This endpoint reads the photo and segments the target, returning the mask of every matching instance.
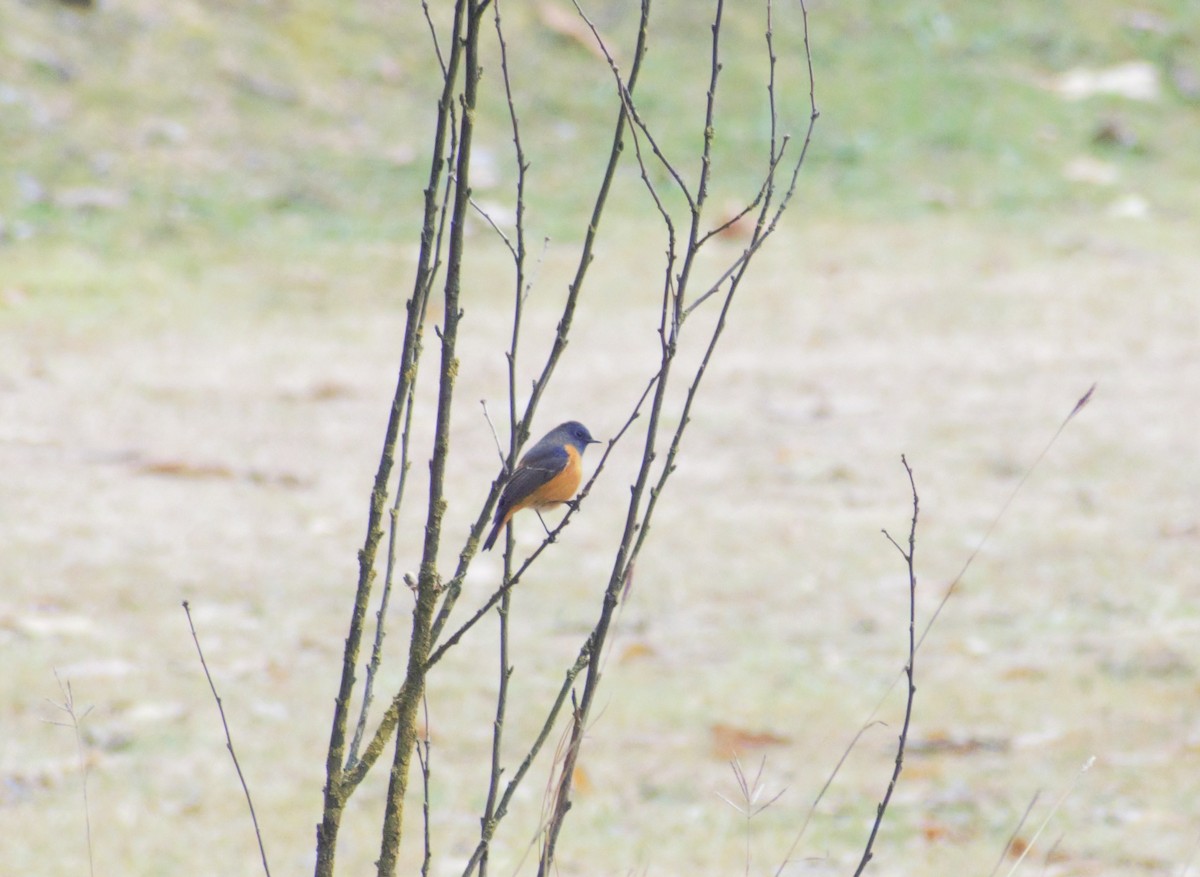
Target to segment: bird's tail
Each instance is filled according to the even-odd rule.
[[[498,517],[495,522],[489,534],[483,544],[482,550],[487,551],[492,549],[498,537],[498,536],[506,521],[503,517]]]

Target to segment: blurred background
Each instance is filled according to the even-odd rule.
[[[912,506],[900,453],[914,466],[920,498],[918,626],[927,621],[969,556],[990,535],[917,656],[917,701],[908,755],[870,874],[987,873],[1031,805],[1014,847],[1044,874],[1180,875],[1200,867],[1200,260],[1200,6],[1192,2],[813,2],[808,7],[818,122],[792,205],[737,301],[618,625],[559,855],[562,874],[774,872],[852,874],[891,770],[902,707],[909,590],[903,562],[879,531],[904,538]],[[394,3],[7,0],[0,8],[0,792],[4,874],[79,874],[88,866],[87,813],[97,874],[261,874],[250,824],[180,604],[189,599],[255,800],[275,874],[311,871],[324,753],[370,489],[394,383],[415,258],[440,63],[419,5]],[[500,4],[529,170],[527,220],[534,273],[517,392],[538,373],[572,275],[617,111],[610,71],[570,3]],[[614,189],[571,342],[533,432],[577,418],[603,439],[615,434],[654,369],[665,237],[629,149]],[[514,702],[505,754],[516,764],[597,612],[638,451],[621,447],[569,530],[514,595]],[[478,215],[471,224],[445,563],[451,563],[499,467],[478,399],[503,423],[513,278],[506,246]],[[435,874],[459,873],[477,837],[495,684],[495,630],[478,630],[431,682]],[[764,9],[742,2],[726,8],[710,218],[731,217],[759,188],[769,127]],[[709,4],[659,0],[636,99],[664,151],[694,180],[710,54]],[[481,209],[511,235],[515,172],[495,34],[489,35],[472,191]],[[781,0],[772,8],[779,132],[800,146],[811,114],[801,6]],[[552,763],[542,757],[497,842],[492,867],[524,874]],[[377,857],[383,777],[353,799],[338,852],[343,873],[363,873]],[[634,3],[583,5],[625,71],[638,19]],[[401,569],[417,564],[428,452],[416,452],[399,537]],[[737,800],[731,753],[781,798],[749,822],[720,798]],[[382,692],[401,679],[407,603],[394,601]],[[713,278],[743,249],[744,228],[715,240],[697,270]],[[809,807],[856,732],[880,708],[790,854]],[[1099,385],[994,527],[996,516],[1091,383]],[[463,600],[484,600],[499,579],[497,557],[475,564]],[[77,749],[59,681],[86,715]],[[428,365],[415,432],[431,433]],[[518,523],[518,548],[537,545],[537,520]],[[695,343],[716,312],[697,311]]]

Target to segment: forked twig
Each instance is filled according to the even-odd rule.
[[[655,376],[653,397],[649,405],[642,460],[633,483],[624,528],[605,593],[600,615],[590,635],[596,651],[583,683],[569,744],[566,748],[554,812],[545,830],[544,855],[539,865],[539,877],[545,877],[551,868],[557,838],[569,807],[570,784],[581,747],[584,728],[602,676],[602,655],[620,595],[646,536],[662,489],[675,467],[674,459],[689,420],[688,413],[712,354],[724,328],[726,314],[748,266],[749,252],[732,267],[720,317],[709,334],[704,356],[694,374],[665,460],[659,462],[660,421],[665,410],[670,373],[677,355],[687,293],[701,238],[699,223],[704,194],[707,190],[708,163],[703,161],[696,196],[692,196],[674,168],[670,166],[639,116],[614,68],[620,96],[635,133],[644,136],[688,199],[688,232],[678,273],[674,274],[677,242],[674,223],[651,186],[646,187],[663,216],[667,241],[660,321],[660,364]],[[759,242],[772,229],[794,188],[800,165],[795,166],[788,191],[768,221],[766,198],[756,233]],[[710,107],[720,66],[719,49],[720,14],[724,4],[718,1],[714,17],[709,96]],[[712,128],[706,124],[704,157],[709,155]],[[643,17],[648,7],[643,1]]]
[[[905,670],[908,686],[904,718],[899,737],[893,772],[886,791],[880,804],[855,875],[861,875],[873,856],[873,846],[902,769],[915,696],[914,669],[916,649],[915,626],[915,613],[917,580],[914,560],[919,507],[919,500],[913,472],[903,454],[901,460],[907,474],[912,494],[912,516],[906,550],[884,530],[884,534],[905,560],[909,579],[909,591],[908,658]]]
[[[270,877],[270,870],[258,821],[249,788],[244,776],[237,756],[224,710],[222,700],[218,693],[205,659],[191,615],[189,601],[183,600],[182,605],[186,615],[191,635],[201,663],[202,668],[218,709],[226,740],[226,746],[231,756],[236,772],[247,802],[265,874]]]

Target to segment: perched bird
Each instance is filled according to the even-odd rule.
[[[485,551],[492,548],[501,530],[519,510],[531,508],[539,511],[570,501],[582,482],[582,455],[588,444],[599,443],[580,422],[570,421],[558,426],[539,441],[523,456],[503,489],[495,514],[493,527],[483,545]]]

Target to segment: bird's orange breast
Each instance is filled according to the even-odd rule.
[[[581,455],[574,446],[569,445],[565,448],[569,460],[560,472],[533,491],[525,501],[521,503],[521,507],[540,509],[554,506],[570,500],[579,488],[582,480],[582,468]]]

